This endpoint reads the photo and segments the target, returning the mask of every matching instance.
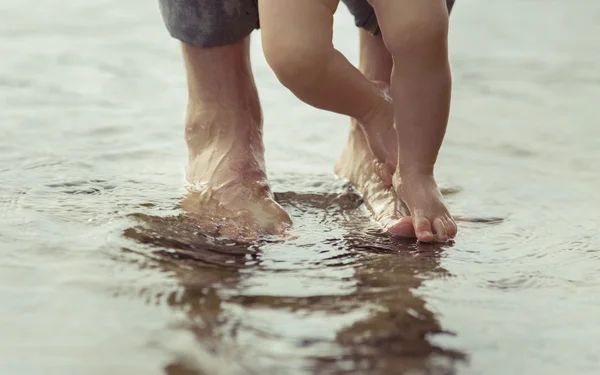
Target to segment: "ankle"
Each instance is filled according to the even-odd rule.
[[[349,135],[352,139],[356,138],[364,135],[361,125],[357,119],[351,118],[351,121],[349,131]]]
[[[365,129],[369,128],[378,124],[383,124],[393,120],[393,106],[389,97],[385,92],[381,91],[374,100],[374,102],[369,111],[363,116],[357,120],[361,126]]]
[[[188,107],[185,123],[185,139],[189,149],[198,152],[209,147],[213,144],[226,143],[234,143],[237,141],[243,141],[247,143],[262,143],[262,123],[260,113],[258,115],[247,110],[241,111],[225,111],[222,107],[216,108],[193,108]]]
[[[402,180],[407,180],[422,179],[426,178],[428,179],[434,177],[434,165],[428,164],[418,164],[416,163],[406,164],[399,163],[398,165],[396,174],[400,176]]]

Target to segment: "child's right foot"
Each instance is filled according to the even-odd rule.
[[[419,173],[404,173],[407,171],[400,170],[400,175],[396,173],[398,158],[398,147],[397,134],[394,124],[394,110],[392,101],[388,93],[388,86],[378,82],[377,86],[381,89],[382,97],[381,105],[360,125],[370,149],[381,163],[374,163],[376,173],[381,179],[383,183],[389,185],[393,184],[398,197],[406,204],[409,209],[417,239],[426,242],[438,241],[444,242],[456,236],[457,227],[446,207],[441,193],[433,176]],[[395,232],[393,227],[389,229],[390,234],[405,236],[405,230]]]

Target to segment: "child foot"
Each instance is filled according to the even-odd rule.
[[[392,187],[384,183],[375,171],[374,165],[381,164],[374,156],[367,143],[365,134],[356,122],[354,121],[347,144],[335,167],[335,172],[337,176],[348,180],[362,197],[365,205],[373,218],[389,232],[399,237],[414,238],[415,234],[411,218],[400,215],[396,210],[396,195]]]
[[[396,174],[393,179],[395,190],[402,200],[407,206],[410,212],[412,221],[417,239],[424,242],[445,242],[455,237],[457,230],[457,226],[446,207],[442,195],[434,178],[432,175],[417,173],[410,174],[406,173],[400,177]]]
[[[380,90],[381,100],[376,108],[364,119],[360,123],[360,127],[364,133],[367,144],[372,153],[379,162],[374,164],[376,173],[387,186],[392,186],[392,176],[396,168],[398,157],[398,150],[397,133],[394,124],[394,110],[389,91],[389,86],[382,82],[373,82]]]

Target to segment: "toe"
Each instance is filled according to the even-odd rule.
[[[436,218],[433,222],[433,230],[434,228],[435,239],[440,242],[444,242],[448,241],[448,231],[445,224],[443,219],[441,218]]]
[[[428,242],[432,242],[434,239],[430,222],[427,218],[423,217],[414,217],[414,224],[415,228],[416,236],[419,241]]]
[[[447,230],[447,233],[449,238],[453,238],[456,236],[457,232],[457,225],[455,221],[451,218],[449,217],[445,219],[445,226]]]
[[[412,218],[409,216],[404,217],[387,229],[389,233],[393,236],[407,238],[415,238],[416,236],[414,227],[412,222]]]

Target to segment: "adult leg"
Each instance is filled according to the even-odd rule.
[[[434,177],[434,166],[445,134],[450,108],[451,77],[448,59],[447,37],[448,29],[448,10],[445,0],[369,0],[376,13],[386,47],[391,52],[394,63],[391,84],[391,92],[395,109],[395,118],[399,148],[398,168],[394,177],[394,185],[397,193],[407,205],[410,211],[418,239],[425,241],[439,240],[444,241],[456,235],[456,224],[447,209]]]
[[[262,135],[262,116],[259,100],[252,73],[249,54],[250,33],[257,23],[257,12],[251,0],[241,0],[238,10],[226,8],[220,0],[161,0],[161,8],[168,28],[172,35],[183,42],[183,55],[187,74],[188,90],[185,136],[189,152],[188,180],[195,189],[187,196],[182,205],[206,232],[236,238],[254,238],[262,234],[282,233],[290,223],[289,217],[275,201],[267,182]],[[213,23],[206,25],[206,17],[213,17]]]
[[[189,92],[185,134],[189,152],[188,180],[201,194],[194,196],[198,198],[191,210],[200,215],[210,228],[218,229],[218,234],[233,237],[255,237],[261,234],[280,234],[291,223],[288,215],[274,200],[267,181],[262,134],[262,118],[258,95],[250,68],[249,37],[232,45],[206,49],[184,44],[183,50],[187,73]]]

